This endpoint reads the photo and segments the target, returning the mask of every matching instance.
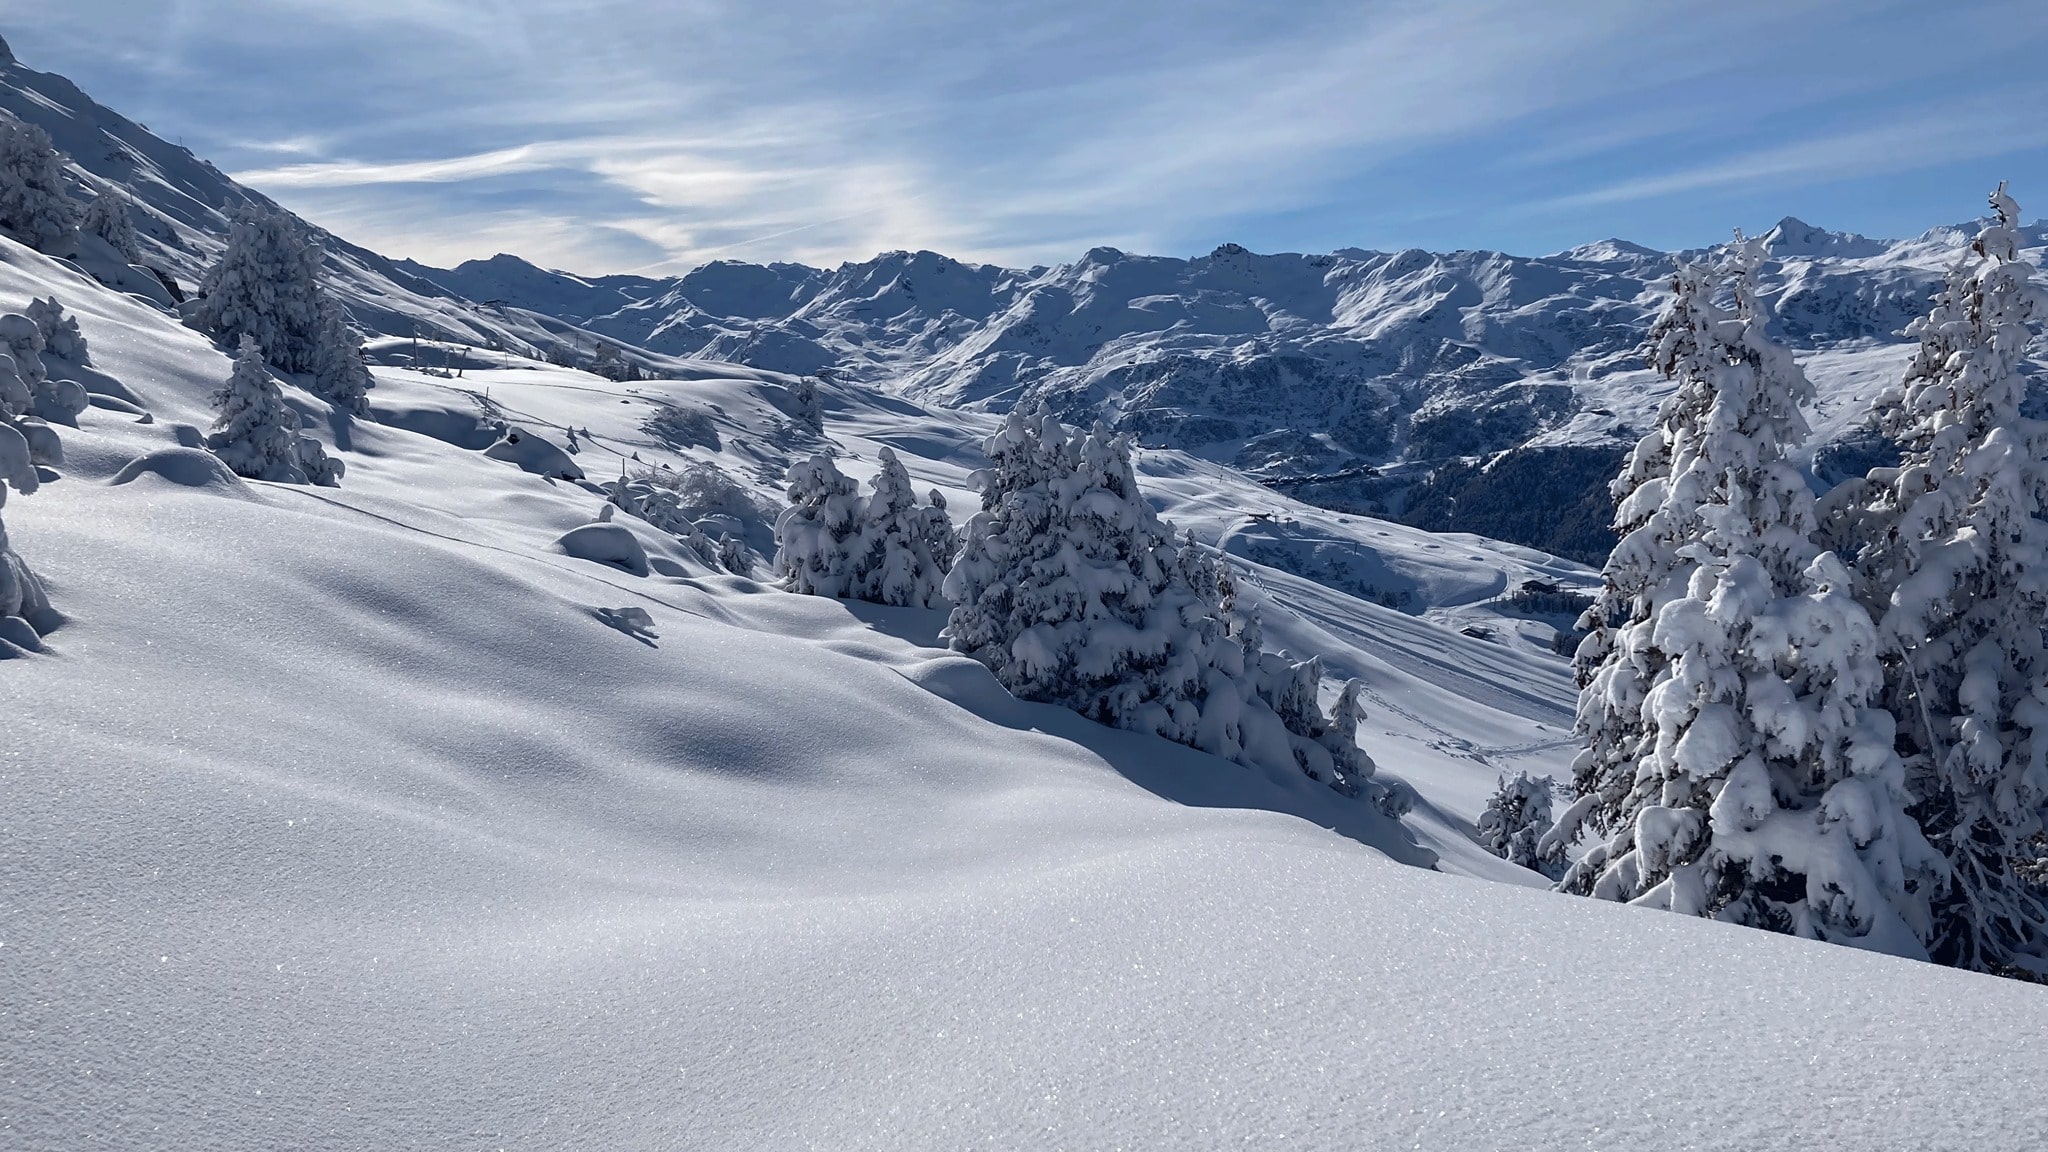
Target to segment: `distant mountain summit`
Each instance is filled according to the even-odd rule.
[[[1761,238],[1767,253],[1778,258],[1819,258],[1860,259],[1883,255],[1888,247],[1886,242],[1872,239],[1853,233],[1832,231],[1808,224],[1788,215]]]
[[[1578,246],[1557,254],[1560,259],[1590,262],[1632,262],[1646,259],[1665,260],[1669,258],[1669,254],[1618,238],[1610,238],[1605,240]]]

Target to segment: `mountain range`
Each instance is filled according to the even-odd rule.
[[[1104,422],[1153,447],[1173,447],[1237,469],[1284,493],[1335,510],[1388,517],[1431,529],[1475,532],[1598,564],[1612,543],[1606,482],[1666,391],[1637,355],[1674,263],[1704,251],[1661,252],[1615,238],[1533,258],[1485,250],[1257,254],[1232,243],[1190,259],[1092,249],[1057,267],[1003,268],[926,251],[892,252],[832,269],[718,260],[673,277],[571,275],[504,254],[445,268],[389,259],[315,228],[328,253],[328,273],[356,323],[371,334],[417,336],[586,362],[601,341],[648,365],[651,356],[723,361],[776,372],[829,376],[924,403],[994,411],[1040,403],[1071,423]],[[1764,277],[1783,337],[1797,347],[1822,397],[1807,458],[1825,481],[1830,453],[1861,464],[1872,448],[1858,430],[1864,405],[1906,356],[1902,328],[1924,310],[1944,267],[1977,226],[1944,225],[1907,240],[1878,240],[1785,218],[1763,235]],[[132,195],[149,260],[189,290],[219,249],[234,205],[268,199],[91,99],[64,78],[24,68],[0,45],[0,107],[49,130],[82,182],[118,184]],[[2024,238],[2031,247],[2048,243],[2048,228],[2037,222]]]

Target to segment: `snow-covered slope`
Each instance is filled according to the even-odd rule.
[[[1511,635],[1488,641],[1450,630],[1510,580],[1586,575],[1539,553],[1297,506],[1186,453],[1147,452],[1144,483],[1169,514],[1246,558],[1312,570],[1339,549],[1408,601],[1389,609],[1263,563],[1249,569],[1273,637],[1368,679],[1374,715],[1364,742],[1426,800],[1404,828],[1336,793],[1010,699],[981,668],[933,646],[939,615],[790,595],[709,568],[649,524],[619,519],[651,560],[647,576],[567,553],[558,541],[598,510],[592,486],[535,474],[477,450],[492,419],[559,441],[577,427],[581,470],[712,463],[755,492],[780,457],[817,446],[787,420],[788,378],[699,362],[636,386],[515,359],[453,378],[380,367],[371,421],[348,421],[290,393],[350,468],[341,490],[242,482],[186,447],[227,357],[155,309],[0,240],[0,306],[55,291],[78,316],[99,368],[155,417],[95,407],[66,436],[67,466],[7,512],[10,532],[67,617],[46,654],[0,662],[8,720],[0,772],[0,999],[8,1016],[0,1122],[7,1147],[1085,1147],[1255,1145],[1278,1147],[2024,1148],[2048,1116],[2048,999],[2024,985],[1448,873],[1512,874],[1460,832],[1495,764],[1554,763],[1569,692],[1558,660]],[[859,473],[885,443],[957,500],[987,419],[831,386],[824,435]],[[626,606],[647,611],[654,632],[620,626]]]

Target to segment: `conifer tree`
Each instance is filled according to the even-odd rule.
[[[838,471],[830,457],[820,452],[790,468],[787,493],[792,505],[778,517],[775,527],[778,549],[774,566],[787,591],[832,597],[849,596],[854,586],[857,551],[862,547],[862,505],[855,482]]]
[[[62,162],[46,131],[0,111],[0,226],[29,246],[45,252],[59,253],[68,246],[77,228],[77,210],[65,191]]]
[[[142,257],[127,198],[119,189],[110,186],[103,189],[86,205],[78,226],[81,231],[96,235],[128,264],[140,264]]]
[[[917,533],[926,544],[943,581],[943,576],[951,567],[957,557],[960,547],[960,535],[947,510],[948,504],[942,492],[935,488],[928,491],[926,507],[919,510]]]
[[[1917,800],[1916,815],[1951,869],[1951,883],[1935,903],[1928,950],[1940,962],[1982,970],[2048,972],[2048,893],[2036,871],[2048,792],[2048,660],[2040,631],[2048,610],[2048,424],[2024,416],[2026,350],[2048,316],[2048,295],[2018,251],[2019,208],[2002,183],[1990,198],[1993,218],[1948,273],[1929,313],[1907,330],[1920,344],[1901,385],[1877,399],[1880,427],[1904,449],[1899,467],[1874,471],[1849,495],[1862,498],[1839,533],[1858,543],[1861,597],[1878,618],[1887,657],[1887,692]]]
[[[267,369],[263,351],[254,338],[243,334],[230,379],[210,397],[218,413],[206,445],[238,475],[255,479],[288,480],[301,477],[298,424]]]
[[[871,482],[872,493],[860,511],[849,595],[864,600],[898,606],[933,607],[942,599],[941,587],[951,555],[954,531],[941,506],[935,519],[932,508],[918,506],[907,471],[890,448],[883,447],[878,454],[880,468]]]
[[[1904,769],[1892,751],[1890,718],[1872,703],[1882,685],[1874,625],[1850,595],[1845,565],[1813,546],[1813,496],[1785,454],[1807,434],[1799,407],[1813,391],[1788,351],[1766,336],[1769,317],[1755,290],[1761,247],[1739,239],[1718,269],[1681,268],[1671,306],[1651,331],[1650,361],[1679,385],[1616,487],[1625,537],[1610,564],[1592,623],[1610,628],[1587,641],[1579,723],[1589,749],[1575,765],[1575,820],[1587,815],[1608,834],[1562,878],[1563,889],[1903,954],[1917,955],[1939,862],[1907,815]],[[1543,837],[1538,852],[1556,849],[1557,839]]]
[[[1103,431],[1071,432],[1047,415],[1019,410],[982,447],[989,464],[973,477],[983,493],[983,510],[971,521],[944,590],[954,605],[945,634],[952,647],[981,661],[1019,698],[1060,704],[1107,725],[1152,733],[1270,771],[1299,771],[1348,794],[1362,793],[1373,763],[1356,744],[1358,686],[1346,686],[1336,721],[1322,713],[1316,698],[1321,663],[1261,652],[1225,620],[1221,598],[1230,584],[1222,570],[1192,539],[1177,543],[1138,490],[1127,440]]]
[[[252,338],[278,370],[295,373],[313,371],[318,367],[323,301],[318,279],[322,255],[288,215],[256,205],[247,205],[235,213],[227,248],[203,279],[195,315],[199,323],[223,341],[237,345],[244,336]]]
[[[816,378],[804,375],[790,389],[796,419],[801,426],[814,433],[821,433],[823,429],[822,408]]]
[[[1209,650],[1223,636],[1220,617],[1183,576],[1172,540],[1138,490],[1126,443],[1104,431],[1071,435],[1051,417],[1014,414],[984,448],[990,459],[979,530],[984,547],[976,550],[972,526],[968,550],[947,579],[946,593],[956,604],[949,630],[955,646],[988,664],[1011,691],[1023,698],[1062,704],[1101,722],[1194,742],[1199,718],[1197,699]]]
[[[348,327],[340,304],[330,296],[323,296],[312,370],[314,389],[351,415],[361,416],[368,412],[368,391],[371,385],[371,375],[363,359],[359,337]],[[573,431],[570,450],[574,450]]]
[[[1501,776],[1499,786],[1474,826],[1480,841],[1492,854],[1557,880],[1563,873],[1562,853],[1556,850],[1546,853],[1542,846],[1555,843],[1544,839],[1552,824],[1552,780],[1548,777],[1531,777],[1527,772],[1516,772],[1513,777]]]

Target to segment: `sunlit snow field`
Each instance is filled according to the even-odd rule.
[[[844,604],[710,571],[667,535],[622,516],[652,558],[649,576],[569,555],[556,543],[603,504],[593,487],[531,474],[462,444],[488,410],[549,440],[589,428],[575,462],[596,481],[621,465],[712,461],[772,498],[768,467],[809,446],[782,428],[788,378],[715,364],[673,363],[674,380],[627,385],[515,359],[453,379],[381,366],[370,421],[330,420],[325,403],[286,389],[350,470],[340,490],[233,480],[188,444],[229,361],[197,333],[1,239],[0,306],[55,292],[81,322],[99,372],[127,387],[155,417],[89,408],[52,483],[6,507],[8,532],[67,618],[45,654],[0,662],[0,1143],[9,1147],[1086,1148],[2028,1148],[2048,1123],[2048,996],[2027,985],[1550,893],[1473,842],[1468,829],[1500,771],[1567,772],[1572,692],[1563,661],[1486,604],[1524,578],[1589,581],[1587,571],[1525,549],[1312,510],[1175,452],[1145,453],[1141,479],[1169,519],[1226,548],[1341,546],[1412,594],[1405,611],[1368,603],[1274,567],[1248,567],[1269,639],[1368,682],[1365,746],[1423,801],[1401,824],[1301,777],[1279,778],[1010,698],[982,668],[939,647],[940,613]],[[986,417],[920,408],[852,388],[827,390],[825,432],[857,477],[888,444],[964,518]],[[708,411],[719,447],[664,444],[641,425],[666,404]],[[656,636],[619,630],[599,613],[646,609]]]

